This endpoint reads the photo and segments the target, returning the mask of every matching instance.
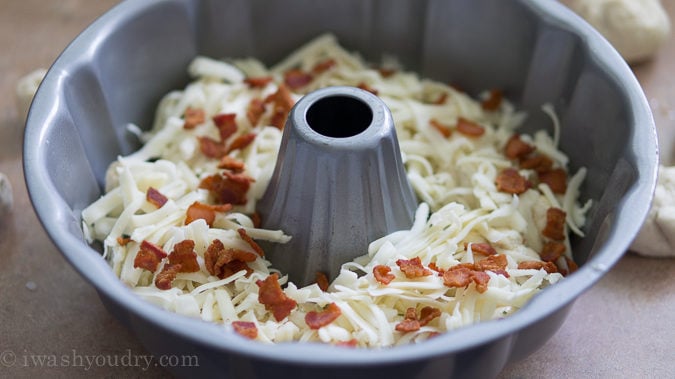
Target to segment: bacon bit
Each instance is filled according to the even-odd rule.
[[[469,120],[462,117],[459,117],[456,125],[457,131],[467,136],[472,137],[479,137],[485,133],[485,128],[477,123]]]
[[[163,290],[167,290],[171,288],[173,281],[181,270],[181,264],[165,264],[162,270],[156,275],[155,279],[155,283],[156,287]]]
[[[312,74],[317,75],[318,75],[327,71],[335,66],[337,62],[332,58],[328,58],[320,62],[317,62],[312,69]]]
[[[209,137],[200,136],[198,139],[200,147],[200,150],[205,157],[216,159],[225,156],[226,150],[224,144]]]
[[[359,344],[358,343],[357,339],[353,338],[353,339],[346,341],[341,341],[337,342],[334,344],[335,346],[346,347],[355,347]]]
[[[257,135],[254,133],[247,133],[239,136],[227,147],[226,153],[230,153],[232,151],[239,149],[243,150],[245,148],[253,142]]]
[[[222,174],[214,174],[203,179],[199,184],[199,188],[206,189],[211,193],[216,203],[221,204],[228,204],[241,205],[246,204],[247,200],[246,196],[253,179],[245,174],[235,174],[225,170]]]
[[[273,103],[273,113],[270,122],[270,124],[281,130],[284,128],[288,114],[293,106],[294,102],[288,87],[282,84],[274,94],[269,95],[264,102],[265,104],[269,103]]]
[[[565,194],[567,187],[567,173],[562,168],[558,168],[545,172],[539,173],[539,181],[548,185],[553,192],[559,194]]]
[[[244,81],[249,87],[254,88],[262,88],[264,87],[271,82],[272,82],[273,78],[270,76],[265,76],[261,77],[248,77],[244,79]]]
[[[448,97],[448,93],[446,91],[439,96],[439,98],[434,101],[433,104],[438,105],[442,105],[446,103]]]
[[[364,90],[371,93],[376,96],[378,95],[379,91],[373,87],[364,82],[360,82],[357,86],[357,88]]]
[[[250,252],[238,249],[228,248],[226,249],[220,240],[214,239],[208,247],[204,255],[205,267],[210,274],[217,276],[222,279],[226,278],[240,271],[245,270],[247,278],[253,271],[245,262],[251,262],[256,259],[256,255]]]
[[[507,278],[510,278],[510,274],[505,270],[501,269],[496,269],[498,270],[489,270],[498,275],[501,275]]]
[[[221,141],[225,141],[237,131],[238,127],[236,123],[236,113],[222,113],[212,117],[213,122],[219,130]]]
[[[578,265],[571,259],[566,256],[564,258],[567,264],[569,272],[567,273],[569,274],[573,273],[578,270]]]
[[[146,200],[157,207],[157,208],[161,208],[168,200],[169,199],[153,187],[149,187],[147,190],[146,195]]]
[[[264,257],[264,252],[260,245],[255,242],[252,237],[249,236],[244,228],[239,228],[237,231],[241,238],[251,246],[254,250],[260,257]]]
[[[251,339],[257,338],[258,334],[258,330],[254,322],[238,321],[233,321],[232,326],[235,332],[244,337]]]
[[[133,240],[128,236],[127,235],[123,235],[116,238],[117,242],[120,246],[125,246]]]
[[[484,110],[491,111],[498,109],[502,102],[503,94],[501,90],[495,89],[490,91],[488,98],[482,101],[481,105]]]
[[[537,173],[541,173],[546,172],[551,170],[553,163],[551,159],[544,155],[537,155],[530,157],[526,158],[520,161],[520,167],[523,169],[534,169]]]
[[[499,174],[496,180],[497,188],[500,191],[513,194],[520,194],[524,192],[531,187],[531,183],[527,179],[520,175],[516,169],[512,168],[506,168]]]
[[[439,268],[435,262],[432,262],[428,265],[429,269],[430,269],[437,272],[442,276],[442,275],[446,270]]]
[[[387,78],[393,75],[397,72],[397,70],[392,68],[385,68],[382,67],[378,68],[378,71],[383,78]]]
[[[280,321],[287,317],[297,305],[296,301],[288,297],[282,290],[278,281],[278,273],[273,273],[267,277],[264,281],[260,280],[255,281],[259,288],[259,293],[258,300],[261,304],[265,305],[265,309],[272,312],[276,321]]]
[[[261,118],[265,111],[264,102],[258,98],[252,99],[247,108],[246,114],[247,118],[253,127],[257,126]]]
[[[441,311],[437,308],[429,306],[428,306],[421,308],[419,322],[421,326],[425,326],[435,318],[440,316],[441,315]]]
[[[547,211],[546,218],[546,225],[541,234],[554,240],[560,241],[565,239],[565,226],[566,212],[559,208],[554,207],[550,207]]]
[[[155,272],[161,260],[167,256],[166,252],[164,252],[162,248],[150,242],[143,240],[141,243],[140,248],[134,260],[134,268],[140,268],[145,269],[152,272]]]
[[[498,254],[496,255],[492,255],[482,260],[475,263],[476,271],[488,271],[505,270],[508,264],[506,256],[502,254]]]
[[[376,280],[382,284],[387,285],[393,280],[395,279],[395,275],[391,273],[391,267],[384,265],[376,265],[373,269],[373,273]]]
[[[497,251],[488,243],[477,243],[473,242],[471,243],[465,243],[465,250],[469,248],[467,247],[470,245],[472,252],[486,256],[495,255],[497,254]]]
[[[519,134],[513,134],[507,142],[505,148],[505,155],[510,159],[522,158],[526,156],[535,150],[535,147],[521,140]]]
[[[225,169],[230,170],[236,173],[242,172],[245,168],[245,163],[233,157],[228,155],[224,155],[221,159],[217,167],[221,169]]]
[[[419,330],[421,328],[421,324],[417,318],[416,310],[412,307],[407,308],[404,320],[399,323],[395,326],[395,330],[402,332],[411,332]]]
[[[319,287],[324,292],[328,290],[329,286],[329,281],[327,275],[324,273],[319,271],[316,273],[316,277],[315,281]]]
[[[421,277],[428,276],[432,274],[431,270],[424,268],[419,257],[415,257],[409,260],[403,259],[398,259],[396,262],[400,269],[405,275],[408,279]]]
[[[255,228],[259,228],[261,225],[262,221],[260,216],[258,212],[254,212],[254,213],[250,215],[251,220]]]
[[[327,325],[331,323],[341,315],[341,311],[339,307],[334,303],[330,303],[324,310],[320,312],[312,311],[308,312],[305,317],[305,322],[311,329],[315,330]]]
[[[284,72],[284,83],[292,90],[298,90],[303,87],[310,83],[313,79],[312,75],[303,71],[299,69],[292,69]]]
[[[187,107],[184,113],[184,126],[183,124],[184,129],[194,129],[198,125],[204,123],[205,119],[205,113],[203,109],[197,108]]]
[[[175,244],[172,252],[168,256],[170,265],[177,264],[181,266],[180,272],[196,272],[201,270],[197,261],[197,256],[194,250],[195,242],[188,239]]]
[[[548,262],[554,262],[565,253],[566,247],[564,243],[556,241],[550,241],[545,243],[540,254],[541,260]]]
[[[544,269],[548,273],[554,273],[558,272],[556,265],[551,262],[533,261],[523,261],[518,264],[518,269]]]
[[[454,287],[458,288],[462,287],[466,287],[473,281],[476,285],[476,290],[480,293],[487,291],[487,284],[490,278],[489,275],[481,271],[476,271],[462,265],[457,265],[448,270],[443,273],[443,277],[444,285],[448,287]]]
[[[196,201],[190,205],[187,210],[186,213],[185,225],[187,225],[198,219],[204,219],[209,226],[212,226],[216,216],[216,212],[229,212],[232,208],[232,204],[224,204],[214,205],[202,203],[198,201]]]
[[[446,138],[450,137],[452,133],[452,131],[450,127],[441,123],[437,120],[432,118],[429,122],[432,127],[441,133],[442,136]]]

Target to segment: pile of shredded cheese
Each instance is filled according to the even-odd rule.
[[[470,324],[505,317],[522,307],[532,296],[574,269],[569,242],[569,232],[579,234],[590,202],[582,206],[577,200],[585,172],[583,168],[567,179],[565,193],[555,193],[547,184],[538,180],[536,170],[519,168],[517,160],[506,157],[503,149],[526,117],[504,99],[488,110],[485,106],[492,92],[475,99],[447,85],[402,70],[393,59],[385,59],[379,68],[373,68],[357,55],[344,50],[332,35],[321,35],[270,69],[255,59],[218,61],[198,56],[187,69],[195,79],[184,90],[168,93],[159,104],[153,128],[145,134],[132,125],[144,144],[140,150],[113,163],[107,173],[105,194],[81,213],[86,239],[103,241],[105,256],[115,273],[137,295],[168,310],[212,322],[264,342],[311,341],[365,347],[385,347],[414,342]],[[253,216],[273,171],[282,132],[270,123],[273,110],[267,109],[254,126],[246,113],[253,99],[263,99],[277,92],[289,70],[313,72],[310,82],[292,90],[293,101],[314,89],[335,85],[357,86],[376,92],[392,112],[408,177],[420,201],[412,229],[396,232],[372,242],[364,255],[342,266],[341,272],[324,292],[317,283],[299,289],[262,256],[246,263],[252,272],[243,270],[223,278],[210,274],[205,265],[205,252],[215,239],[227,247],[254,252],[253,246],[241,237],[240,228],[253,239],[283,243],[292,238],[281,231],[258,229]],[[210,192],[199,187],[203,177],[221,172],[217,160],[202,154],[198,137],[218,138],[219,131],[211,117],[235,112],[237,131],[231,138],[252,133],[256,136],[249,145],[228,152],[229,156],[245,164],[244,174],[251,178],[245,204],[235,205],[231,211],[217,212],[211,225],[201,217],[185,225],[187,209],[194,203],[215,204]],[[133,264],[144,240],[169,253],[183,240],[193,240],[199,271],[177,273],[168,290],[156,287],[156,277],[168,263],[165,257],[154,272]],[[474,281],[464,286],[447,286],[443,273],[458,265],[471,265],[487,258],[471,247],[487,244],[507,262],[502,270],[485,270],[489,280],[483,289]],[[547,226],[547,210],[554,207],[564,211],[564,252],[553,260],[557,271],[521,263],[542,261],[540,254],[549,239],[541,234]],[[568,157],[557,148],[558,122],[551,107],[545,106],[556,131],[553,138],[542,131],[531,135],[519,134],[519,139],[547,157],[554,167],[567,171]],[[260,299],[261,282],[277,272],[285,296],[298,304],[279,321]],[[533,186],[518,195],[501,191],[496,183],[500,172],[512,167]],[[331,307],[333,316],[328,324],[312,328],[307,323],[308,313],[318,314]],[[410,278],[399,263],[409,262],[418,257],[427,274]],[[470,120],[484,131],[478,135],[467,135],[454,129],[460,118]],[[207,117],[195,127],[185,128],[187,109],[202,109]],[[151,187],[168,200],[159,207],[147,199]],[[431,309],[434,315],[410,328],[400,325],[428,316]],[[253,87],[246,78],[273,78]],[[388,285],[374,275],[377,270],[389,277]]]

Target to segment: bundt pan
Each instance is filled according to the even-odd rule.
[[[655,184],[658,155],[655,129],[647,102],[632,72],[607,42],[581,20],[554,0],[339,0],[329,1],[201,0],[125,1],[97,20],[68,46],[49,71],[32,105],[25,132],[24,161],[27,184],[35,210],[53,242],[78,272],[95,287],[107,308],[128,327],[153,354],[198,355],[198,367],[171,367],[176,376],[213,376],[233,378],[404,378],[494,377],[509,362],[523,358],[541,346],[560,327],[576,298],[600,279],[625,252],[647,214]],[[474,94],[483,89],[500,88],[521,109],[532,111],[525,130],[548,123],[538,110],[543,103],[553,103],[562,122],[560,148],[569,155],[572,172],[585,165],[589,171],[580,198],[594,200],[585,229],[586,238],[573,240],[573,253],[581,269],[533,298],[524,308],[503,320],[486,322],[447,333],[420,344],[381,349],[353,349],[303,343],[272,345],[249,341],[212,324],[172,314],[139,299],[118,280],[100,254],[84,241],[80,225],[80,211],[101,195],[106,166],[118,156],[139,148],[124,128],[129,122],[149,128],[158,101],[167,91],[187,85],[186,65],[198,54],[214,57],[254,56],[272,64],[317,35],[331,31],[347,49],[357,51],[370,61],[379,61],[383,54],[396,55],[405,67],[436,80],[452,83]]]

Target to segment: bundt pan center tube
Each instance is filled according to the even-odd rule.
[[[282,229],[293,238],[285,244],[267,244],[265,248],[271,262],[293,281],[305,285],[315,281],[318,271],[333,279],[338,275],[342,264],[366,253],[369,242],[395,231],[409,228],[413,222],[416,200],[405,173],[391,113],[382,100],[367,91],[352,87],[337,86],[320,89],[301,98],[291,111],[287,120],[274,173],[267,189],[258,207],[265,229]]]

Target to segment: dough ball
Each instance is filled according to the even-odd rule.
[[[667,14],[659,0],[562,0],[562,2],[591,24],[617,49],[627,62],[634,63],[645,60],[653,56],[669,37],[670,33],[670,21]]]

